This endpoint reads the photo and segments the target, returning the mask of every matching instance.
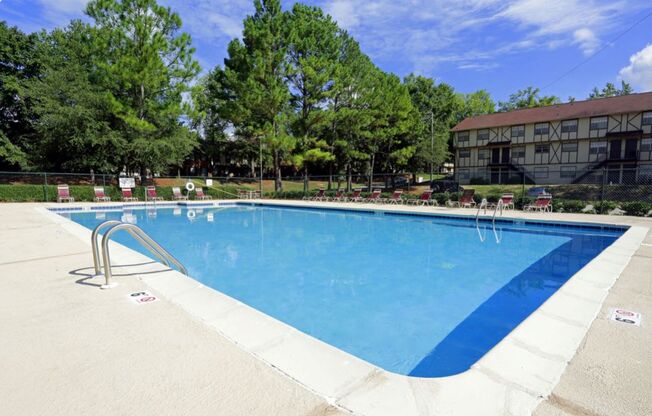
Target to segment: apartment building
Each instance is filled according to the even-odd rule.
[[[611,183],[652,183],[652,92],[574,102],[564,104],[470,117],[464,120],[454,127],[455,168],[457,180],[462,184],[474,183],[517,183],[525,178],[527,182],[541,184],[561,184],[603,180],[600,172],[607,172],[606,180]]]

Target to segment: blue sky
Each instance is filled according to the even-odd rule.
[[[599,86],[624,79],[632,83],[637,92],[652,91],[652,16],[613,42],[620,35],[633,24],[652,11],[652,2],[636,0],[309,0],[304,3],[321,6],[359,41],[364,51],[383,69],[403,76],[413,71],[451,84],[460,92],[470,92],[482,88],[488,89],[496,100],[504,100],[514,91],[528,86],[547,87],[542,93],[568,97],[585,98],[593,86]],[[170,6],[182,16],[185,29],[192,35],[202,67],[206,70],[223,61],[228,41],[241,33],[242,19],[253,11],[253,0],[158,0],[163,4]],[[72,18],[82,17],[86,0],[0,0],[0,18],[27,31],[32,31],[64,25]],[[562,79],[553,83],[557,78],[601,48],[606,49]],[[284,7],[289,9],[294,1],[283,0]]]

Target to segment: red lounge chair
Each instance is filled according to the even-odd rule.
[[[70,194],[68,185],[58,185],[57,188],[57,202],[60,203],[65,202],[63,201],[69,202],[73,202],[76,200]]]
[[[331,200],[335,202],[345,202],[347,198],[346,193],[344,189],[338,189],[335,195]]]
[[[427,190],[422,193],[420,197],[416,199],[412,199],[408,201],[409,204],[416,205],[438,205],[436,200],[432,199],[431,199],[433,192],[432,190]]]
[[[363,191],[360,189],[354,189],[351,195],[350,196],[345,198],[345,201],[348,202],[358,202],[362,201],[361,192]]]
[[[137,198],[133,196],[131,188],[121,188],[122,194],[122,200],[125,202],[138,201],[138,198]]]
[[[464,190],[462,195],[459,200],[460,201],[453,201],[451,205],[459,207],[466,208],[474,207],[476,204],[473,197],[475,192],[475,190],[471,189],[467,190]]]
[[[148,200],[157,201],[161,201],[164,199],[162,198],[157,196],[156,188],[153,186],[149,186],[147,187],[146,188],[146,196]]]
[[[508,194],[503,194],[500,199],[501,202],[502,200],[502,204],[505,209],[514,209],[514,195],[510,193],[506,193]]]
[[[383,203],[392,204],[403,204],[403,201],[402,196],[403,190],[395,190],[392,194],[390,198],[381,199]]]
[[[302,198],[303,200],[320,201],[324,201],[326,198],[324,189],[319,189],[316,194],[311,197],[309,196],[305,196]]]
[[[97,202],[107,202],[111,201],[111,198],[107,196],[106,195],[103,187],[94,187],[94,192],[95,196],[94,200]]]
[[[370,203],[374,203],[381,202],[381,190],[376,189],[365,199],[361,202]]]
[[[172,187],[173,197],[174,200],[188,200],[188,197],[182,194],[180,187]]]
[[[552,212],[552,195],[548,194],[540,194],[536,199],[533,204],[528,204],[522,208],[526,211]]]
[[[211,200],[212,198],[211,196],[204,194],[203,189],[204,188],[198,187],[200,188],[196,188],[195,193],[196,191],[196,199],[199,200]]]

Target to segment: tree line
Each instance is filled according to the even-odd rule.
[[[560,103],[558,96],[541,96],[539,89],[530,87],[511,95],[508,101],[496,104],[486,90],[461,95],[450,85],[414,73],[402,79],[377,67],[361,49],[356,40],[318,7],[295,3],[290,10],[282,10],[280,0],[254,0],[254,13],[244,19],[242,37],[231,40],[224,63],[202,74],[190,36],[183,31],[180,15],[152,0],[91,0],[85,11],[91,23],[74,20],[64,28],[28,34],[0,22],[0,170],[39,170],[81,172],[174,173],[223,175],[238,170],[254,177],[259,175],[274,176],[277,189],[281,189],[283,174],[302,175],[314,174],[343,175],[424,171],[450,159],[450,128],[468,116]],[[591,93],[591,98],[631,93],[631,87],[624,83],[619,90],[612,84]]]

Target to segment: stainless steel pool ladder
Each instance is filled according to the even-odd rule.
[[[164,263],[168,267],[176,266],[180,272],[186,275],[188,274],[187,270],[177,259],[150,237],[139,227],[133,224],[115,220],[108,220],[98,225],[92,232],[92,250],[95,274],[102,275],[102,266],[100,263],[98,242],[97,239],[99,232],[106,228],[111,228],[102,236],[102,257],[104,270],[105,284],[100,287],[104,290],[115,286],[115,283],[111,283],[112,273],[110,261],[109,242],[112,235],[119,230],[126,230],[132,237]]]
[[[488,202],[484,197],[478,207],[475,219],[476,219],[476,224],[478,223],[481,210],[484,209],[484,214],[487,215]],[[492,223],[495,224],[496,214],[500,211],[501,218],[503,214],[504,204],[500,198],[494,208],[494,211],[492,217]]]

